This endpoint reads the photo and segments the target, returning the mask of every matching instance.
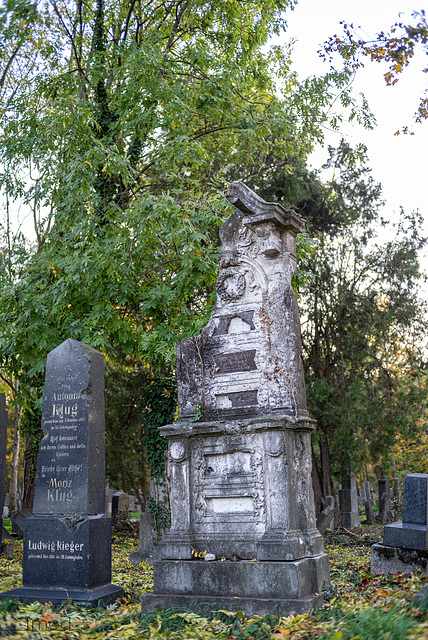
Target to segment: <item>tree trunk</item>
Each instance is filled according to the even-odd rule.
[[[329,445],[327,436],[325,432],[323,432],[323,437],[320,443],[321,462],[322,472],[322,487],[323,497],[330,495],[336,498],[335,493],[333,480],[331,472],[330,455]],[[334,523],[337,527],[339,523],[339,509],[335,500],[335,508]]]
[[[315,512],[317,518],[324,507],[324,499],[322,489],[322,485],[321,478],[318,467],[313,447],[311,443],[312,459],[312,484],[314,496]]]
[[[9,511],[16,510],[17,506],[18,469],[20,444],[20,429],[21,407],[15,404],[14,417],[14,429],[13,442],[11,466],[11,477],[9,495]]]
[[[32,509],[33,505],[35,482],[37,467],[37,460],[40,440],[44,436],[40,426],[40,433],[36,434],[26,434],[25,445],[23,469],[23,480],[22,484],[23,488],[22,503],[22,508]]]

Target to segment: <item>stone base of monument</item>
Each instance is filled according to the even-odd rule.
[[[36,602],[45,603],[49,602],[55,606],[59,606],[70,600],[83,607],[91,609],[110,605],[123,595],[123,588],[113,584],[109,584],[92,589],[71,589],[39,588],[23,587],[4,592],[0,594],[0,598],[12,598],[24,603],[31,603]]]
[[[111,517],[105,514],[86,516],[36,515],[26,519],[24,527],[23,562],[23,587],[0,594],[0,598],[11,597],[24,602],[51,602],[58,604],[69,599],[91,608],[111,603],[123,594],[123,589],[111,583]]]
[[[371,560],[371,573],[375,575],[384,574],[395,574],[399,573],[408,574],[419,570],[424,574],[428,574],[428,550],[408,548],[409,547],[394,547],[381,544],[374,544],[372,547]]]
[[[233,561],[173,560],[155,560],[153,564],[155,593],[143,594],[142,599],[142,611],[146,612],[172,606],[183,607],[193,610],[214,610],[221,608],[244,611],[247,615],[264,615],[274,613],[278,615],[295,615],[310,611],[321,606],[323,600],[322,591],[324,584],[320,584],[320,576],[329,577],[328,557],[324,554],[310,558],[304,558],[291,562],[260,562],[248,560]]]
[[[428,526],[422,524],[404,523],[400,521],[385,526],[383,543],[387,546],[396,547],[405,547],[420,550],[428,550]]]

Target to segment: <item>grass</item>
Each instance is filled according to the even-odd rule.
[[[11,601],[0,601],[0,638],[63,640],[85,639],[92,640],[159,639],[180,640],[192,639],[209,640],[308,640],[314,638],[325,640],[428,640],[428,613],[425,607],[417,608],[413,606],[414,595],[423,586],[428,584],[428,577],[419,575],[373,576],[369,573],[370,559],[370,545],[379,538],[377,529],[365,527],[356,531],[356,537],[344,533],[328,536],[326,550],[330,558],[332,584],[325,592],[325,605],[314,613],[280,618],[273,616],[247,618],[242,612],[220,611],[213,620],[201,614],[174,609],[142,615],[139,602],[142,593],[150,591],[153,586],[151,569],[145,562],[133,566],[129,561],[129,553],[138,549],[136,538],[114,537],[112,546],[113,558],[112,564],[113,582],[124,587],[124,598],[106,610],[100,609],[88,611],[68,602],[61,611],[56,611],[49,605],[24,605]],[[0,590],[4,591],[21,585],[22,541],[14,540],[14,557],[0,556]]]

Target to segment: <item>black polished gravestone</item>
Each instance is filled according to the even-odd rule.
[[[5,500],[5,486],[6,464],[7,431],[7,422],[6,399],[5,394],[0,394],[0,543],[2,542],[3,524],[3,508]]]
[[[45,434],[41,442],[38,456],[33,509],[33,516],[26,519],[24,527],[23,574],[23,587],[2,593],[0,597],[13,597],[25,602],[50,602],[58,604],[69,599],[89,608],[113,602],[124,593],[121,588],[111,583],[111,517],[104,513],[105,499],[104,363],[102,354],[83,343],[69,339],[48,354],[42,418],[42,427]]]

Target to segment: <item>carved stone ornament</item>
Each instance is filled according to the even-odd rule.
[[[217,293],[225,303],[239,298],[244,294],[246,287],[245,278],[243,274],[234,269],[224,269],[220,274],[216,285]]]

